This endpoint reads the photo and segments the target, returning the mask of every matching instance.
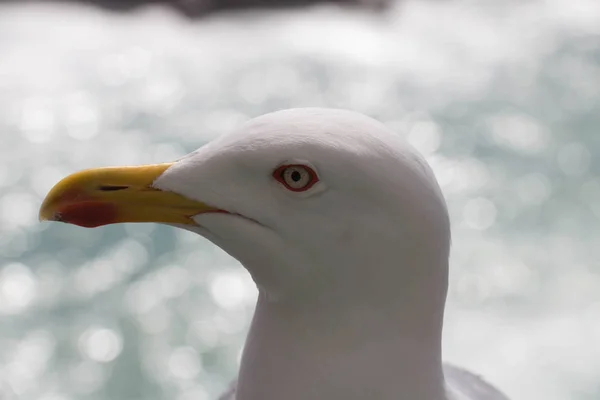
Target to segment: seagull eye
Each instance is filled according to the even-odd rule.
[[[296,192],[306,191],[319,181],[317,174],[312,168],[304,165],[282,165],[275,170],[273,174],[274,178],[285,186],[288,190]]]

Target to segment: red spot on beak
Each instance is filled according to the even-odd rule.
[[[91,228],[118,222],[117,219],[117,207],[113,204],[105,202],[89,200],[75,203],[67,204],[59,208],[58,212],[55,216],[55,220],[84,227]]]

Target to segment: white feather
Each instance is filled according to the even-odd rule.
[[[445,201],[433,173],[423,158],[406,142],[377,121],[349,111],[317,109],[293,109],[269,114],[255,119],[178,161],[153,183],[157,188],[173,191],[225,210],[232,214],[202,214],[195,217],[198,227],[191,228],[236,257],[251,274],[259,288],[259,299],[241,363],[239,380],[223,398],[239,400],[504,400],[504,396],[476,376],[462,370],[441,364],[441,332],[447,285],[450,227]],[[279,165],[304,161],[318,172],[320,183],[302,194],[289,191],[271,175]]]

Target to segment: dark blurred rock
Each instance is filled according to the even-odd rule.
[[[358,7],[375,10],[384,10],[391,4],[393,0],[58,0],[62,3],[71,3],[92,4],[113,11],[120,12],[124,12],[133,10],[140,6],[152,4],[160,4],[169,6],[177,10],[186,16],[192,18],[199,17],[214,11],[229,10],[256,9],[272,9],[298,7],[317,4],[337,4]],[[24,3],[25,0],[10,0],[6,2],[19,3]]]

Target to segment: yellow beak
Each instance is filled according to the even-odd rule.
[[[54,186],[43,201],[39,214],[40,220],[60,221],[86,227],[95,227],[110,224],[128,222],[149,222],[179,224],[195,224],[191,217],[201,213],[222,211],[216,208],[172,192],[162,191],[153,187],[154,182],[172,163],[132,167],[115,167],[92,169],[81,171],[64,178]]]

